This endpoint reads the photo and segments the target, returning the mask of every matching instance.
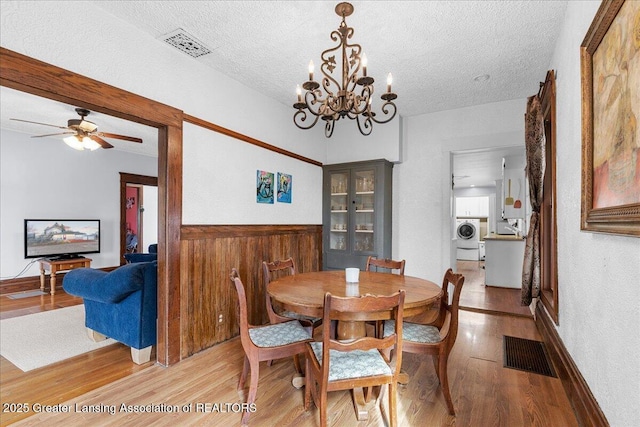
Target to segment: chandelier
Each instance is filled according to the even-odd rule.
[[[345,117],[356,121],[359,130],[362,135],[370,135],[374,123],[385,124],[395,117],[397,110],[393,101],[398,96],[391,91],[392,76],[389,72],[387,79],[387,91],[381,95],[382,102],[380,118],[371,108],[374,91],[374,79],[367,75],[367,60],[360,44],[349,44],[349,40],[354,34],[353,28],[347,26],[345,18],[353,13],[354,7],[349,3],[343,2],[336,5],[335,13],[343,18],[339,28],[331,33],[330,38],[339,44],[322,52],[320,70],[323,75],[321,84],[313,79],[314,67],[313,60],[309,64],[309,80],[302,84],[305,94],[298,84],[297,89],[297,102],[292,106],[297,110],[293,117],[294,124],[301,129],[311,129],[321,118],[325,123],[325,135],[328,139],[333,133],[335,122]],[[337,64],[337,54],[341,54],[341,63]],[[338,66],[341,65],[341,76],[338,76]]]

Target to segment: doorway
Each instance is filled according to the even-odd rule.
[[[145,252],[149,244],[157,243],[158,214],[157,177],[138,175],[120,172],[120,265],[125,264],[124,254],[134,252]]]
[[[502,197],[502,159],[517,156],[524,156],[524,145],[508,147],[488,148],[451,152],[452,175],[451,200],[453,205],[451,210],[453,223],[451,227],[452,249],[452,264],[458,273],[465,275],[465,282],[460,300],[461,309],[471,311],[531,317],[531,313],[527,307],[520,306],[520,290],[485,285],[484,237],[494,232],[502,217],[499,202]],[[458,250],[458,227],[462,224],[472,224],[476,226],[478,235],[477,242],[474,250]],[[459,253],[473,253],[473,256],[459,256]]]

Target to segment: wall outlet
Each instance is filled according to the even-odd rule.
[[[223,315],[221,314],[219,314],[218,318],[218,322],[221,323],[223,323]]]

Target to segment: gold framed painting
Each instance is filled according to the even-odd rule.
[[[640,236],[640,1],[604,0],[598,10],[581,46],[582,124],[582,185],[581,230],[588,231]]]

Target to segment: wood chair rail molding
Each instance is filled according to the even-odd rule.
[[[257,146],[307,163],[322,167],[322,163],[317,161],[297,154],[281,148],[277,147],[256,139],[223,127],[198,118],[196,117],[184,114],[184,121],[231,137]]]

